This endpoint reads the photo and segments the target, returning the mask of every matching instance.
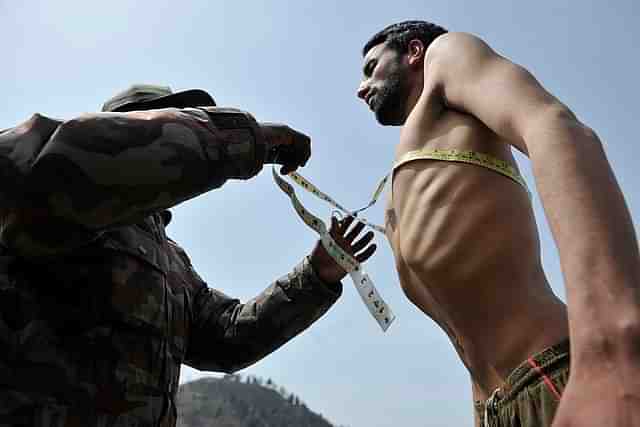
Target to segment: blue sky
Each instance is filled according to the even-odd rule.
[[[42,1],[0,2],[0,95],[0,128],[10,127],[37,112],[63,118],[98,109],[105,99],[133,83],[168,84],[175,89],[202,88],[211,92],[221,106],[243,108],[261,121],[282,121],[312,136],[313,156],[302,173],[349,208],[365,204],[379,178],[389,170],[399,128],[381,128],[355,96],[361,69],[360,48],[370,35],[390,23],[408,19],[429,19],[452,30],[476,33],[504,55],[530,69],[540,81],[600,135],[638,227],[640,219],[637,118],[640,31],[637,25],[639,6],[630,0],[612,2],[544,0],[534,2],[453,0],[434,2],[397,0],[392,2],[288,1],[113,1],[107,2]],[[282,349],[242,372],[271,379],[299,396],[311,407],[334,423],[352,427],[439,426],[472,425],[472,404],[468,377],[443,333],[406,300],[399,287],[389,246],[378,236],[379,251],[365,267],[398,318],[386,334],[381,333],[347,279],[343,297],[325,317]],[[287,271],[312,249],[316,236],[300,222],[266,169],[252,181],[237,181],[176,207],[168,233],[186,248],[200,274],[213,286],[246,301]],[[556,292],[565,297],[556,251],[538,200],[533,197],[542,244],[544,266]],[[303,201],[315,213],[327,219],[330,209],[304,194]],[[382,208],[376,205],[367,216],[382,223]],[[191,380],[204,374],[183,368],[183,380]],[[519,156],[528,183],[533,184],[527,160]]]

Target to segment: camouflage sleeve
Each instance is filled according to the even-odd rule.
[[[189,340],[185,363],[197,369],[231,373],[250,365],[277,349],[309,326],[323,315],[337,300],[342,292],[342,283],[326,284],[317,277],[306,257],[292,272],[276,281],[258,296],[243,304],[213,289],[203,288],[194,300],[194,321]]]
[[[90,236],[108,228],[136,222],[151,212],[166,208],[220,186],[229,178],[247,179],[257,174],[263,165],[265,148],[262,132],[252,116],[240,110],[210,107],[201,109],[169,109],[122,113],[97,113],[58,123],[42,141],[39,150],[20,172],[20,200],[13,200],[11,211],[5,221],[2,240],[28,253],[45,254],[71,247]],[[14,151],[24,150],[29,137],[36,138],[35,131],[22,136]],[[4,135],[8,147],[13,142]],[[59,231],[51,232],[52,225]],[[13,229],[21,235],[12,235]]]

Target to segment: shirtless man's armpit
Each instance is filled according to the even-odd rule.
[[[639,361],[631,355],[618,330],[593,305],[585,309],[586,301],[611,292],[629,293],[640,276],[637,244],[625,204],[596,136],[525,70],[493,52],[484,42],[468,34],[450,33],[438,26],[418,20],[393,25],[373,36],[364,49],[364,77],[357,92],[383,125],[402,125],[386,216],[386,234],[393,250],[402,287],[408,298],[446,331],[472,378],[478,425],[550,426],[564,390],[568,388],[559,411],[567,422],[579,420],[572,411],[597,398],[574,399],[571,392],[594,378],[589,367],[615,359],[640,373]],[[532,162],[536,183],[561,253],[570,309],[554,295],[542,269],[538,234],[528,192],[506,173],[455,156],[468,156],[517,170],[511,151],[512,146],[527,154]],[[618,309],[630,319],[640,318],[635,300],[620,298]],[[617,413],[636,412],[615,396],[606,408]],[[636,382],[620,388],[636,399],[640,390]],[[433,151],[453,153],[446,161],[432,158]],[[607,358],[600,355],[599,345],[617,349]],[[573,350],[570,382],[568,336]],[[640,336],[638,323],[626,331]],[[594,248],[593,238],[603,243]],[[596,332],[593,340],[587,327]]]

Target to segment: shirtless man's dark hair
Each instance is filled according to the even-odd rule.
[[[439,36],[447,32],[445,28],[429,22],[416,20],[412,20],[390,25],[372,36],[363,49],[362,54],[364,57],[372,47],[381,43],[387,42],[390,47],[401,52],[407,52],[409,41],[413,39],[420,39],[426,47]]]

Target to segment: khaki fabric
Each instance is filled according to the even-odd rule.
[[[504,386],[497,390],[491,398],[485,402],[476,402],[475,405],[482,427],[544,427],[551,426],[555,412],[559,403],[559,399],[568,381],[570,361],[568,340],[538,353],[525,361],[509,375]]]

